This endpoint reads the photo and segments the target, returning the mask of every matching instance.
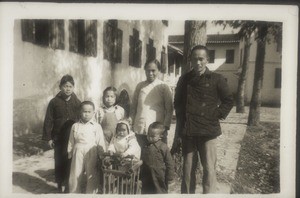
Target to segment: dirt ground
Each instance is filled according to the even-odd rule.
[[[280,108],[262,108],[261,121],[262,119],[262,126],[257,128],[246,128],[248,111],[243,114],[237,114],[234,107],[226,120],[221,123],[223,134],[218,139],[217,147],[218,149],[217,175],[218,181],[218,193],[228,194],[231,193],[272,193],[279,191],[279,128]],[[44,193],[55,193],[56,191],[54,180],[54,169],[53,150],[48,150],[41,138],[41,134],[27,134],[29,135],[18,137],[14,137],[13,147],[14,151],[13,156],[13,193],[20,193],[39,194]],[[176,164],[178,176],[174,185],[170,187],[169,193],[175,194],[180,193],[180,172],[181,166],[179,161]],[[202,193],[201,180],[201,167],[198,175],[197,173],[197,179],[198,183],[196,193]],[[175,126],[174,121],[169,132],[168,145],[172,145],[173,133]]]

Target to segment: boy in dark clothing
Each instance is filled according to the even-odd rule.
[[[48,142],[49,147],[54,149],[55,171],[55,179],[58,185],[58,192],[68,191],[68,187],[67,187],[70,168],[70,160],[68,159],[67,148],[70,131],[73,124],[77,121],[79,117],[79,113],[80,101],[77,97],[73,92],[74,86],[74,82],[73,77],[69,75],[64,75],[61,80],[59,87],[61,91],[50,101],[47,110],[44,122],[43,135],[42,139]]]
[[[161,141],[162,136],[165,129],[163,124],[159,122],[154,122],[149,126],[147,138],[148,142],[146,146],[142,148],[142,152],[141,157],[143,161],[143,164],[141,168],[141,177],[142,185],[141,194],[161,194],[168,193],[168,184],[172,182],[174,177],[174,163],[171,155],[169,149],[165,143]]]

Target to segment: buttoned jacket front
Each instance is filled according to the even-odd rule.
[[[66,133],[65,130],[71,127],[73,123],[74,123],[79,120],[80,101],[74,93],[72,93],[70,100],[67,101],[63,99],[62,94],[60,91],[49,103],[46,114],[44,123],[42,140],[43,139],[44,140],[50,141],[48,140],[60,141],[64,140],[68,138],[64,133]],[[67,137],[62,137],[62,136],[66,136]]]
[[[178,127],[177,128],[177,133],[181,133],[178,135],[197,136],[215,137],[221,134],[221,130],[219,120],[221,119],[225,119],[233,105],[233,98],[225,79],[222,75],[209,71],[207,67],[203,75],[200,75],[194,71],[184,74],[179,80],[175,92],[175,98],[174,105],[175,107]]]
[[[150,144],[144,147],[143,148],[141,157],[143,161],[143,165],[141,167],[141,180],[143,184],[142,187],[142,193],[147,193],[147,194],[151,193],[162,194],[168,192],[168,182],[172,181],[174,177],[174,162],[167,145],[160,140],[158,142]]]

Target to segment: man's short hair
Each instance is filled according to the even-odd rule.
[[[84,105],[90,105],[94,108],[92,109],[95,110],[95,106],[93,102],[91,101],[83,101],[80,105],[80,111]]]
[[[160,122],[156,121],[157,122],[153,122],[153,123],[149,125],[149,129],[156,129],[159,133],[159,135],[162,135],[165,129],[164,125]]]
[[[205,50],[208,58],[209,52],[209,51],[207,47],[202,45],[197,45],[193,47],[190,53],[191,56],[195,50]]]
[[[154,59],[146,61],[145,65],[144,66],[145,71],[146,69],[146,68],[149,64],[154,63],[157,67],[160,72],[161,70],[161,66],[160,62],[156,59]]]

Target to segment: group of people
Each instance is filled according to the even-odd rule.
[[[55,176],[59,192],[80,193],[100,193],[101,178],[97,163],[100,155],[106,152],[111,154],[117,153],[124,157],[130,155],[143,161],[140,178],[142,182],[141,194],[168,193],[168,185],[174,181],[174,162],[167,144],[167,138],[173,113],[173,97],[169,86],[158,78],[161,66],[158,60],[151,60],[146,62],[144,68],[146,76],[146,80],[138,84],[134,92],[129,117],[125,118],[125,110],[117,104],[118,96],[116,88],[108,87],[103,92],[102,105],[98,111],[92,101],[81,102],[73,92],[75,83],[71,75],[64,75],[59,84],[60,91],[49,103],[45,118],[43,134],[43,140],[47,140],[49,147],[54,148],[55,170]],[[204,46],[199,45],[192,48],[190,57],[192,69],[187,73],[182,75],[179,80],[175,91],[174,106],[176,114],[176,128],[172,147],[182,146],[183,162],[183,173],[181,189],[181,193],[195,193],[196,183],[196,168],[198,160],[198,152],[203,168],[203,193],[216,193],[216,137],[221,134],[219,119],[225,119],[233,105],[233,100],[224,77],[208,70],[206,66],[208,62],[208,49]]]

